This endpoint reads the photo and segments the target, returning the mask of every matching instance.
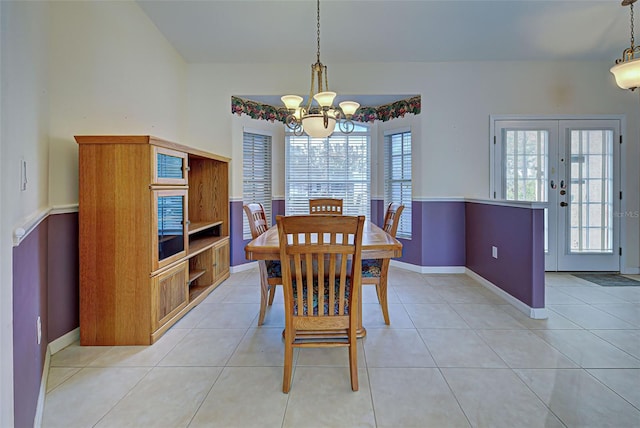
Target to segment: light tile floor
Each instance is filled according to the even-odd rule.
[[[390,274],[389,293],[390,327],[384,324],[373,286],[363,288],[363,318],[368,334],[359,344],[359,392],[350,390],[347,351],[343,348],[296,350],[292,391],[282,394],[283,346],[281,336],[284,320],[280,288],[262,327],[257,327],[259,293],[257,269],[234,274],[163,336],[155,345],[147,347],[82,347],[75,343],[52,356],[43,419],[43,427],[377,427],[640,427],[640,287],[601,287],[566,274],[546,274],[548,320],[532,320],[466,275],[422,275],[392,267]]]

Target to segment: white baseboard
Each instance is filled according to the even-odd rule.
[[[45,354],[45,359],[41,379],[37,403],[36,412],[34,419],[34,428],[40,428],[42,424],[43,413],[50,365],[51,356],[68,346],[79,340],[80,336],[80,329],[78,327],[48,344]]]
[[[396,267],[406,270],[418,273],[427,274],[465,274],[465,266],[420,266],[398,261],[396,260],[391,260],[390,265]]]
[[[466,274],[476,280],[484,286],[499,296],[532,319],[548,319],[548,312],[546,308],[532,308],[509,294],[497,286],[476,273],[470,269],[466,268]]]
[[[51,355],[55,354],[66,347],[72,344],[80,339],[80,329],[76,328],[52,342],[49,342],[48,349],[50,349]]]
[[[44,409],[45,397],[47,388],[48,376],[50,365],[50,360],[51,354],[49,345],[46,350],[45,355],[45,359],[41,379],[39,392],[37,402],[36,412],[34,418],[34,428],[39,428],[42,426],[42,422]]]
[[[245,271],[253,269],[257,267],[257,261],[253,261],[255,262],[251,262],[238,265],[230,267],[230,271],[232,273],[236,273]]]
[[[463,266],[443,266],[441,267],[427,266],[422,268],[422,273],[429,274],[465,274],[467,269]]]

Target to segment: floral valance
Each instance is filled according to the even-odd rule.
[[[410,98],[379,106],[362,106],[357,110],[352,119],[358,122],[373,122],[377,120],[384,122],[395,118],[404,117],[405,114],[419,114],[421,110],[421,96],[418,95]],[[232,96],[231,101],[231,110],[233,114],[241,115],[243,114],[247,115],[253,119],[266,120],[273,122],[278,121],[284,123],[289,112],[283,107],[276,107],[266,104],[244,99],[238,97]]]
[[[261,103],[232,96],[231,101],[231,112],[238,115],[246,114],[253,119],[266,120],[273,122],[278,121],[284,123],[288,114],[287,110],[283,108],[277,108],[270,105]]]

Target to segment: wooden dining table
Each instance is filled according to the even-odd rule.
[[[402,244],[398,240],[387,233],[369,220],[365,220],[362,241],[362,259],[373,259],[394,258],[402,256]],[[280,256],[279,239],[277,225],[274,225],[262,234],[248,243],[245,247],[246,260],[279,260]],[[360,310],[358,336],[363,338],[366,334],[366,330],[362,324],[362,310]]]

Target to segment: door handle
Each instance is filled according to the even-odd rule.
[[[565,182],[564,180],[561,180],[560,184],[560,188],[562,189],[566,189]]]
[[[568,205],[568,203],[563,201],[564,202],[560,202],[560,206],[563,207],[569,206]]]
[[[557,186],[554,181],[555,180],[551,180],[550,183],[550,188],[552,189],[556,189],[557,187]]]

